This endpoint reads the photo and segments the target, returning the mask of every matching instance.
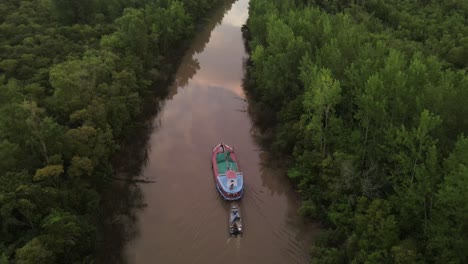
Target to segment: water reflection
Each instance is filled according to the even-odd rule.
[[[184,87],[188,85],[189,81],[196,73],[200,68],[200,66],[198,60],[192,58],[188,60],[183,60],[184,64],[180,66],[173,86],[176,87]],[[173,98],[172,97],[177,91],[177,89],[171,89],[173,92],[169,98]]]
[[[249,1],[240,1],[239,3],[231,8],[230,13],[231,15],[227,17],[226,18],[223,22],[223,24],[234,26],[238,28],[241,28],[243,24],[244,25],[248,18],[248,9],[249,5]]]
[[[212,16],[203,26],[201,30],[197,32],[192,44],[185,54],[183,58],[183,62],[180,66],[175,76],[176,76],[174,84],[171,86],[169,94],[167,99],[171,99],[177,92],[177,88],[187,86],[189,82],[192,78],[197,72],[200,68],[199,62],[195,56],[197,54],[203,52],[206,46],[209,42],[214,28],[219,25],[225,16],[226,12],[230,10],[235,1],[236,0],[224,0],[223,4],[218,8],[214,11]]]

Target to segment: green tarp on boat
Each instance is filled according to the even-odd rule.
[[[228,168],[228,167],[232,170],[236,171],[237,173],[238,169],[237,164],[233,161],[229,154],[229,152],[224,152],[226,153],[221,153],[217,154],[216,159],[219,174],[225,174],[225,173]]]

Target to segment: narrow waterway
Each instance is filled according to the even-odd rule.
[[[153,263],[172,264],[198,263],[202,264],[219,263],[267,264],[310,263],[310,250],[315,228],[305,222],[297,215],[298,199],[286,177],[269,162],[268,154],[262,151],[255,140],[253,125],[247,110],[246,96],[242,88],[243,66],[246,57],[240,28],[248,18],[248,0],[224,1],[226,2],[208,23],[207,31],[198,34],[177,72],[175,84],[171,88],[167,99],[157,106],[160,110],[152,125],[153,129],[147,142],[146,160],[142,166],[139,178],[145,179],[147,183],[139,184],[145,206],[136,213],[135,234],[124,250],[125,262],[139,264]],[[239,202],[244,218],[245,233],[243,237],[229,238],[227,222],[229,203],[221,199],[215,187],[210,162],[211,149],[221,141],[234,146],[246,183],[244,198]]]

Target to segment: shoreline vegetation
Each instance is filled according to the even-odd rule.
[[[466,1],[350,1],[287,0],[283,1],[251,0],[247,24],[242,28],[250,56],[244,85],[252,101],[253,117],[270,151],[288,163],[288,175],[304,200],[300,213],[306,217],[321,222],[325,229],[312,250],[314,263],[468,263],[468,139],[465,134],[468,130],[468,77],[466,73],[468,58],[468,5]]]
[[[173,75],[163,84],[159,85],[165,89],[154,90],[142,101],[141,114],[134,126],[119,145],[120,147],[114,154],[112,159],[113,171],[112,184],[107,186],[102,195],[101,217],[97,242],[98,247],[96,259],[96,263],[125,263],[125,245],[138,235],[139,230],[136,224],[138,211],[146,206],[139,184],[158,184],[154,177],[141,177],[140,173],[147,158],[147,144],[153,130],[158,128],[154,126],[153,121],[160,111],[160,102],[172,96],[168,88],[174,85],[179,86],[185,85],[199,69],[198,61],[192,58],[194,54],[201,51],[209,41],[213,30],[223,18],[227,11],[230,10],[235,0],[218,0],[207,10],[206,14],[197,21],[194,32],[196,39],[190,38],[188,42],[180,47],[180,52],[176,52],[177,59],[173,57],[173,68],[169,71]],[[180,76],[174,76],[182,60],[185,67],[191,67],[191,73]],[[187,56],[191,57],[186,61]]]
[[[143,114],[142,107],[146,96],[165,93],[180,59],[173,59],[180,57],[195,33],[197,27],[214,7],[219,4],[220,0],[147,0],[143,1],[117,0],[87,0],[83,1],[61,0],[4,0],[0,5],[0,141],[0,263],[94,263],[96,258],[98,226],[102,204],[102,193],[113,180],[112,156],[126,137],[138,126],[135,122]]]

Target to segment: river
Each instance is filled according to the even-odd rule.
[[[167,264],[206,263],[281,264],[310,262],[310,250],[316,227],[305,222],[298,216],[299,200],[283,171],[271,164],[268,153],[262,151],[256,142],[253,124],[248,113],[248,105],[242,84],[246,54],[240,29],[248,17],[248,0],[225,1],[207,22],[206,29],[198,33],[183,59],[167,98],[156,106],[159,112],[153,120],[146,142],[144,160],[139,171],[139,178],[146,182],[137,185],[145,206],[135,212],[134,227],[135,231],[123,250],[124,262],[133,264],[160,263]],[[231,238],[228,233],[227,222],[229,203],[221,199],[215,187],[211,168],[210,157],[212,148],[221,141],[235,148],[241,169],[245,178],[245,194],[239,204],[244,217],[245,234],[241,237]]]

